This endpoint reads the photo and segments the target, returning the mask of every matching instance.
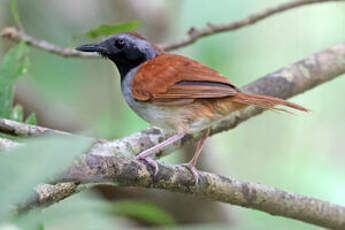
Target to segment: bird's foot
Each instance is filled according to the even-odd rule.
[[[199,174],[195,166],[194,166],[190,163],[182,163],[184,164],[180,164],[180,166],[185,167],[191,172],[193,176],[195,181],[195,185],[197,185],[199,181]]]
[[[142,160],[146,161],[149,165],[153,167],[153,173],[154,171],[153,175],[156,176],[159,170],[159,167],[157,162],[151,158],[149,157],[142,157],[139,155],[134,159],[138,160]]]

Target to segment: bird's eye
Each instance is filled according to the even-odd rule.
[[[115,41],[115,45],[118,49],[122,49],[125,45],[125,41],[123,39],[119,39]]]

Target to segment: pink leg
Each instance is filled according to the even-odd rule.
[[[195,167],[200,154],[204,146],[206,140],[209,134],[210,129],[206,129],[202,134],[201,138],[198,143],[197,146],[196,150],[192,158],[187,164],[182,164],[186,167],[191,171],[195,179],[195,184],[198,184],[199,175],[198,174],[196,167]]]
[[[185,132],[181,132],[154,146],[142,152],[136,156],[136,159],[139,160],[146,160],[150,165],[154,167],[155,170],[154,175],[156,175],[157,174],[159,170],[157,162],[150,158],[149,156],[155,153],[162,148],[171,144],[183,138],[186,134]]]

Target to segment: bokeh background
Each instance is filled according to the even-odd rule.
[[[345,205],[345,106],[343,100],[345,96],[345,75],[290,100],[313,110],[307,114],[300,113],[296,116],[268,112],[242,124],[234,130],[219,134],[209,139],[202,155],[199,168],[220,174],[269,185],[290,191]],[[16,101],[24,106],[25,113],[35,112],[40,125],[73,132],[83,130],[95,136],[105,138],[119,138],[141,130],[149,125],[128,108],[121,94],[117,69],[106,59],[87,59],[65,58],[32,48],[30,55],[32,64],[26,76],[16,84]],[[136,20],[142,21],[142,26],[136,30],[157,43],[180,39],[192,26],[204,27],[207,22],[223,23],[241,19],[252,13],[287,1],[269,0],[219,0],[215,1],[197,0],[178,1],[156,0],[137,1],[133,0],[105,0],[101,1],[85,0],[18,0],[18,7],[25,31],[36,38],[43,39],[64,47],[73,47],[90,41],[83,36],[87,31],[102,24],[112,24]],[[190,46],[174,51],[199,61],[217,70],[240,86],[244,85],[266,74],[303,58],[313,53],[345,40],[345,4],[340,2],[310,5],[285,12],[239,30],[215,35],[201,40]],[[96,190],[106,199],[116,200],[127,199],[150,201],[170,213],[180,226],[196,225],[211,229],[216,229],[213,224],[225,226],[225,229],[321,229],[314,226],[248,209],[202,200],[179,194],[133,188],[121,188],[102,186]],[[0,0],[0,29],[14,25],[8,0]],[[186,161],[191,157],[193,146],[188,147],[161,160],[166,162],[175,163]],[[14,43],[0,39],[0,59]],[[129,226],[145,226],[149,224],[133,218],[126,221]]]

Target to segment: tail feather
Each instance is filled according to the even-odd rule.
[[[306,112],[309,110],[299,105],[286,101],[286,100],[274,97],[267,96],[255,94],[249,94],[241,92],[238,92],[233,98],[233,102],[236,102],[242,104],[249,105],[253,105],[264,109],[268,109],[282,111],[290,113],[289,111],[282,108],[276,108],[277,105],[280,105],[289,107],[298,110]]]

